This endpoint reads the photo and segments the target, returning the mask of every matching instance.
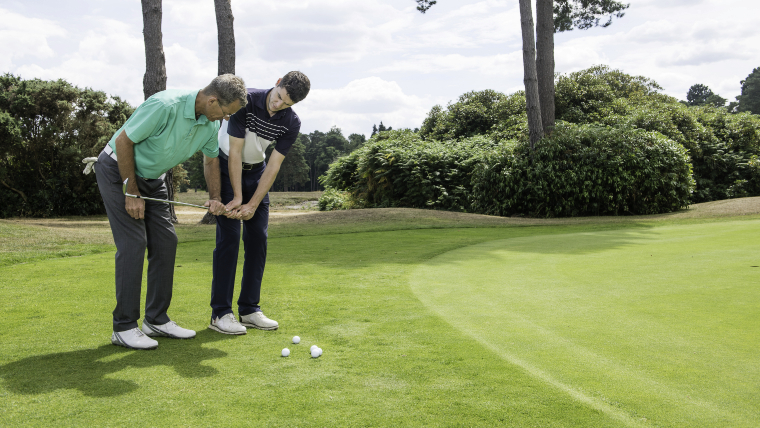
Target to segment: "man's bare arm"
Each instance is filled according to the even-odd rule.
[[[241,206],[242,202],[242,153],[245,142],[245,139],[229,136],[229,145],[228,168],[230,179],[234,194],[233,199],[226,206],[227,210],[231,211]]]
[[[209,193],[209,200],[203,205],[209,207],[210,214],[219,215],[223,214],[227,211],[221,201],[221,182],[219,162],[218,157],[211,158],[204,154],[204,173]]]
[[[140,195],[135,173],[134,143],[129,139],[124,130],[117,137],[115,142],[119,171],[122,181],[129,179],[127,188],[127,192],[133,195]],[[143,199],[127,197],[125,195],[125,208],[129,215],[136,219],[144,219],[145,204]]]

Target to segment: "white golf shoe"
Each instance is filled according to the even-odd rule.
[[[221,317],[216,318],[212,318],[211,322],[208,328],[224,334],[238,335],[242,335],[247,333],[247,329],[237,321],[232,313],[229,313]]]
[[[158,347],[158,342],[148,337],[138,328],[134,328],[129,330],[120,332],[113,332],[111,340],[114,345],[121,346],[132,349],[139,349],[143,350],[154,349]]]
[[[153,325],[144,320],[143,319],[142,332],[151,337],[167,337],[179,339],[188,339],[196,337],[196,331],[183,328],[177,325],[174,321],[170,321],[162,325]]]
[[[245,326],[263,330],[276,330],[279,326],[277,322],[266,317],[263,313],[259,311],[240,317],[241,324]]]

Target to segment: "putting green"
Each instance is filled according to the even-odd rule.
[[[760,220],[736,221],[556,235],[546,235],[492,241],[447,252],[417,267],[410,277],[410,286],[419,299],[452,326],[479,341],[496,354],[588,406],[602,412],[628,426],[757,426],[760,422],[760,298]]]

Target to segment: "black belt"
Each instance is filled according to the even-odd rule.
[[[242,169],[245,170],[250,170],[254,169],[259,168],[264,165],[264,161],[257,163],[254,164],[242,162]],[[228,156],[225,153],[220,150],[219,153],[219,157],[225,160],[228,160]]]

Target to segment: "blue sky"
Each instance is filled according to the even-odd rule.
[[[417,12],[415,0],[232,0],[236,36],[237,72],[250,87],[268,88],[289,70],[301,70],[310,77],[313,89],[308,98],[294,108],[302,119],[302,132],[340,127],[346,135],[355,132],[370,135],[373,123],[396,127],[418,127],[434,104],[445,105],[466,91],[488,89],[511,93],[522,88],[522,61],[518,0],[441,0],[424,15]],[[760,62],[760,36],[756,22],[760,9],[758,0],[632,0],[626,16],[607,28],[556,34],[556,72],[567,73],[600,64],[657,80],[667,94],[683,99],[690,85],[701,82],[730,101],[740,93],[740,83]],[[124,98],[135,106],[142,101],[142,80],[145,64],[140,0],[100,1],[0,0],[0,70],[27,78],[64,79],[79,86],[97,89]],[[216,75],[217,47],[213,0],[163,0],[163,36],[169,88],[201,88]]]

